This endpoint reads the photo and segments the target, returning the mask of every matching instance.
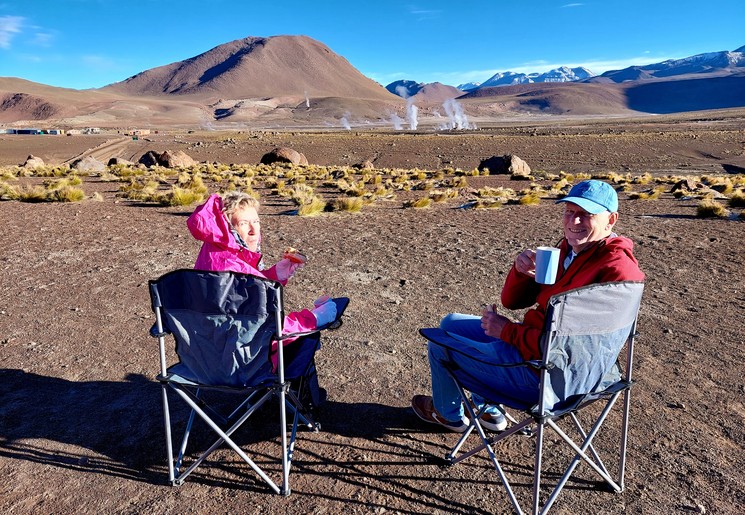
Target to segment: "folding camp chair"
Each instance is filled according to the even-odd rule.
[[[535,460],[533,474],[533,513],[547,513],[580,461],[584,461],[594,470],[617,492],[623,491],[636,322],[644,285],[640,282],[627,281],[586,286],[551,297],[547,305],[546,322],[541,342],[543,359],[507,365],[490,362],[489,358],[468,356],[483,363],[496,366],[531,366],[540,371],[540,388],[534,400],[529,401],[510,398],[494,386],[458,367],[452,359],[445,367],[459,386],[464,405],[470,416],[470,425],[445,459],[453,465],[485,448],[516,511],[523,513],[508,479],[493,450],[492,445],[516,434],[535,434]],[[542,507],[540,503],[540,489],[544,430],[548,426],[574,451],[574,457]],[[624,395],[617,477],[611,476],[592,442],[620,395]],[[503,410],[514,425],[496,436],[487,437],[479,421],[480,412],[476,412],[469,401],[467,390],[478,394]],[[445,348],[450,357],[456,352],[464,352],[457,339],[440,329],[421,329],[420,333],[431,342]],[[582,426],[576,414],[598,401],[606,402],[588,432]],[[565,416],[571,419],[582,442],[576,442],[556,423]],[[480,438],[480,445],[460,455],[460,449],[474,429]],[[504,407],[523,412],[524,419],[518,422],[505,411]],[[623,371],[619,365],[619,355],[625,346],[627,354]]]
[[[167,447],[169,483],[179,485],[214,451],[226,443],[278,494],[290,495],[289,476],[297,429],[300,423],[312,431],[320,427],[314,420],[312,410],[313,394],[316,384],[314,355],[320,344],[319,330],[338,324],[349,299],[333,299],[337,304],[337,319],[313,332],[282,336],[283,312],[283,289],[279,283],[250,275],[231,272],[209,272],[194,270],[176,270],[148,283],[156,321],[150,333],[159,340],[160,372],[156,379],[161,383]],[[259,408],[273,398],[278,399],[281,444],[282,478],[278,485],[230,438]],[[183,470],[189,439],[196,415],[218,435],[217,440]],[[168,397],[168,389],[174,391],[191,409],[177,456],[174,461],[171,416]],[[179,362],[167,369],[165,343],[170,333],[175,339]],[[288,438],[287,408],[293,414],[289,440]],[[297,338],[291,343],[277,344],[291,338]]]

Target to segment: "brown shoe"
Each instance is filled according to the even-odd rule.
[[[469,427],[470,423],[468,419],[463,415],[459,421],[449,421],[445,419],[438,413],[434,407],[432,397],[423,395],[416,395],[412,398],[411,405],[414,412],[421,420],[429,423],[436,424],[455,432],[462,433]]]
[[[501,432],[505,430],[508,424],[507,420],[503,413],[492,414],[484,412],[478,417],[481,425],[484,428],[494,432]],[[472,399],[469,399],[470,404],[475,413],[479,413],[479,408],[474,403]],[[470,418],[470,413],[465,413]]]

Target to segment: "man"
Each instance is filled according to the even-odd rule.
[[[518,255],[507,277],[501,296],[501,302],[507,309],[522,309],[536,305],[526,313],[522,322],[514,322],[496,312],[495,308],[485,308],[481,317],[459,314],[449,314],[442,321],[440,327],[462,342],[466,355],[454,351],[450,356],[461,368],[495,385],[506,395],[531,402],[539,400],[539,375],[530,367],[496,367],[481,363],[467,356],[485,355],[504,363],[514,363],[541,358],[540,342],[548,299],[553,295],[589,284],[632,280],[641,281],[644,277],[632,252],[633,242],[612,232],[618,218],[618,197],[612,186],[599,180],[586,180],[575,185],[567,196],[556,202],[565,204],[563,219],[564,237],[560,243],[560,264],[556,282],[552,284],[535,283],[535,250],[526,250]],[[463,432],[469,426],[456,384],[445,371],[443,364],[449,359],[442,347],[430,343],[428,348],[432,382],[432,396],[417,395],[412,398],[412,408],[417,416],[427,422],[437,424],[455,432]],[[507,423],[501,412],[494,406],[487,406],[480,416],[481,425],[496,432],[505,429]],[[472,400],[479,409],[483,406],[484,400],[473,394]]]

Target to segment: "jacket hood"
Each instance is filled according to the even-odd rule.
[[[196,239],[206,243],[211,243],[220,247],[233,249],[237,251],[241,248],[232,234],[230,225],[226,217],[222,211],[222,200],[219,195],[213,194],[188,217],[187,226],[190,232]]]

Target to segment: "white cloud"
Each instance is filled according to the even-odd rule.
[[[570,8],[583,6],[585,4],[579,3],[569,3],[571,4],[566,4],[561,7],[563,8]]]
[[[24,18],[16,16],[0,16],[0,48],[10,48],[11,42],[15,34],[21,33],[21,27],[23,26]]]
[[[409,6],[409,13],[416,17],[417,21],[421,21],[432,20],[440,17],[443,11],[439,10],[432,10],[422,9],[415,7]]]

